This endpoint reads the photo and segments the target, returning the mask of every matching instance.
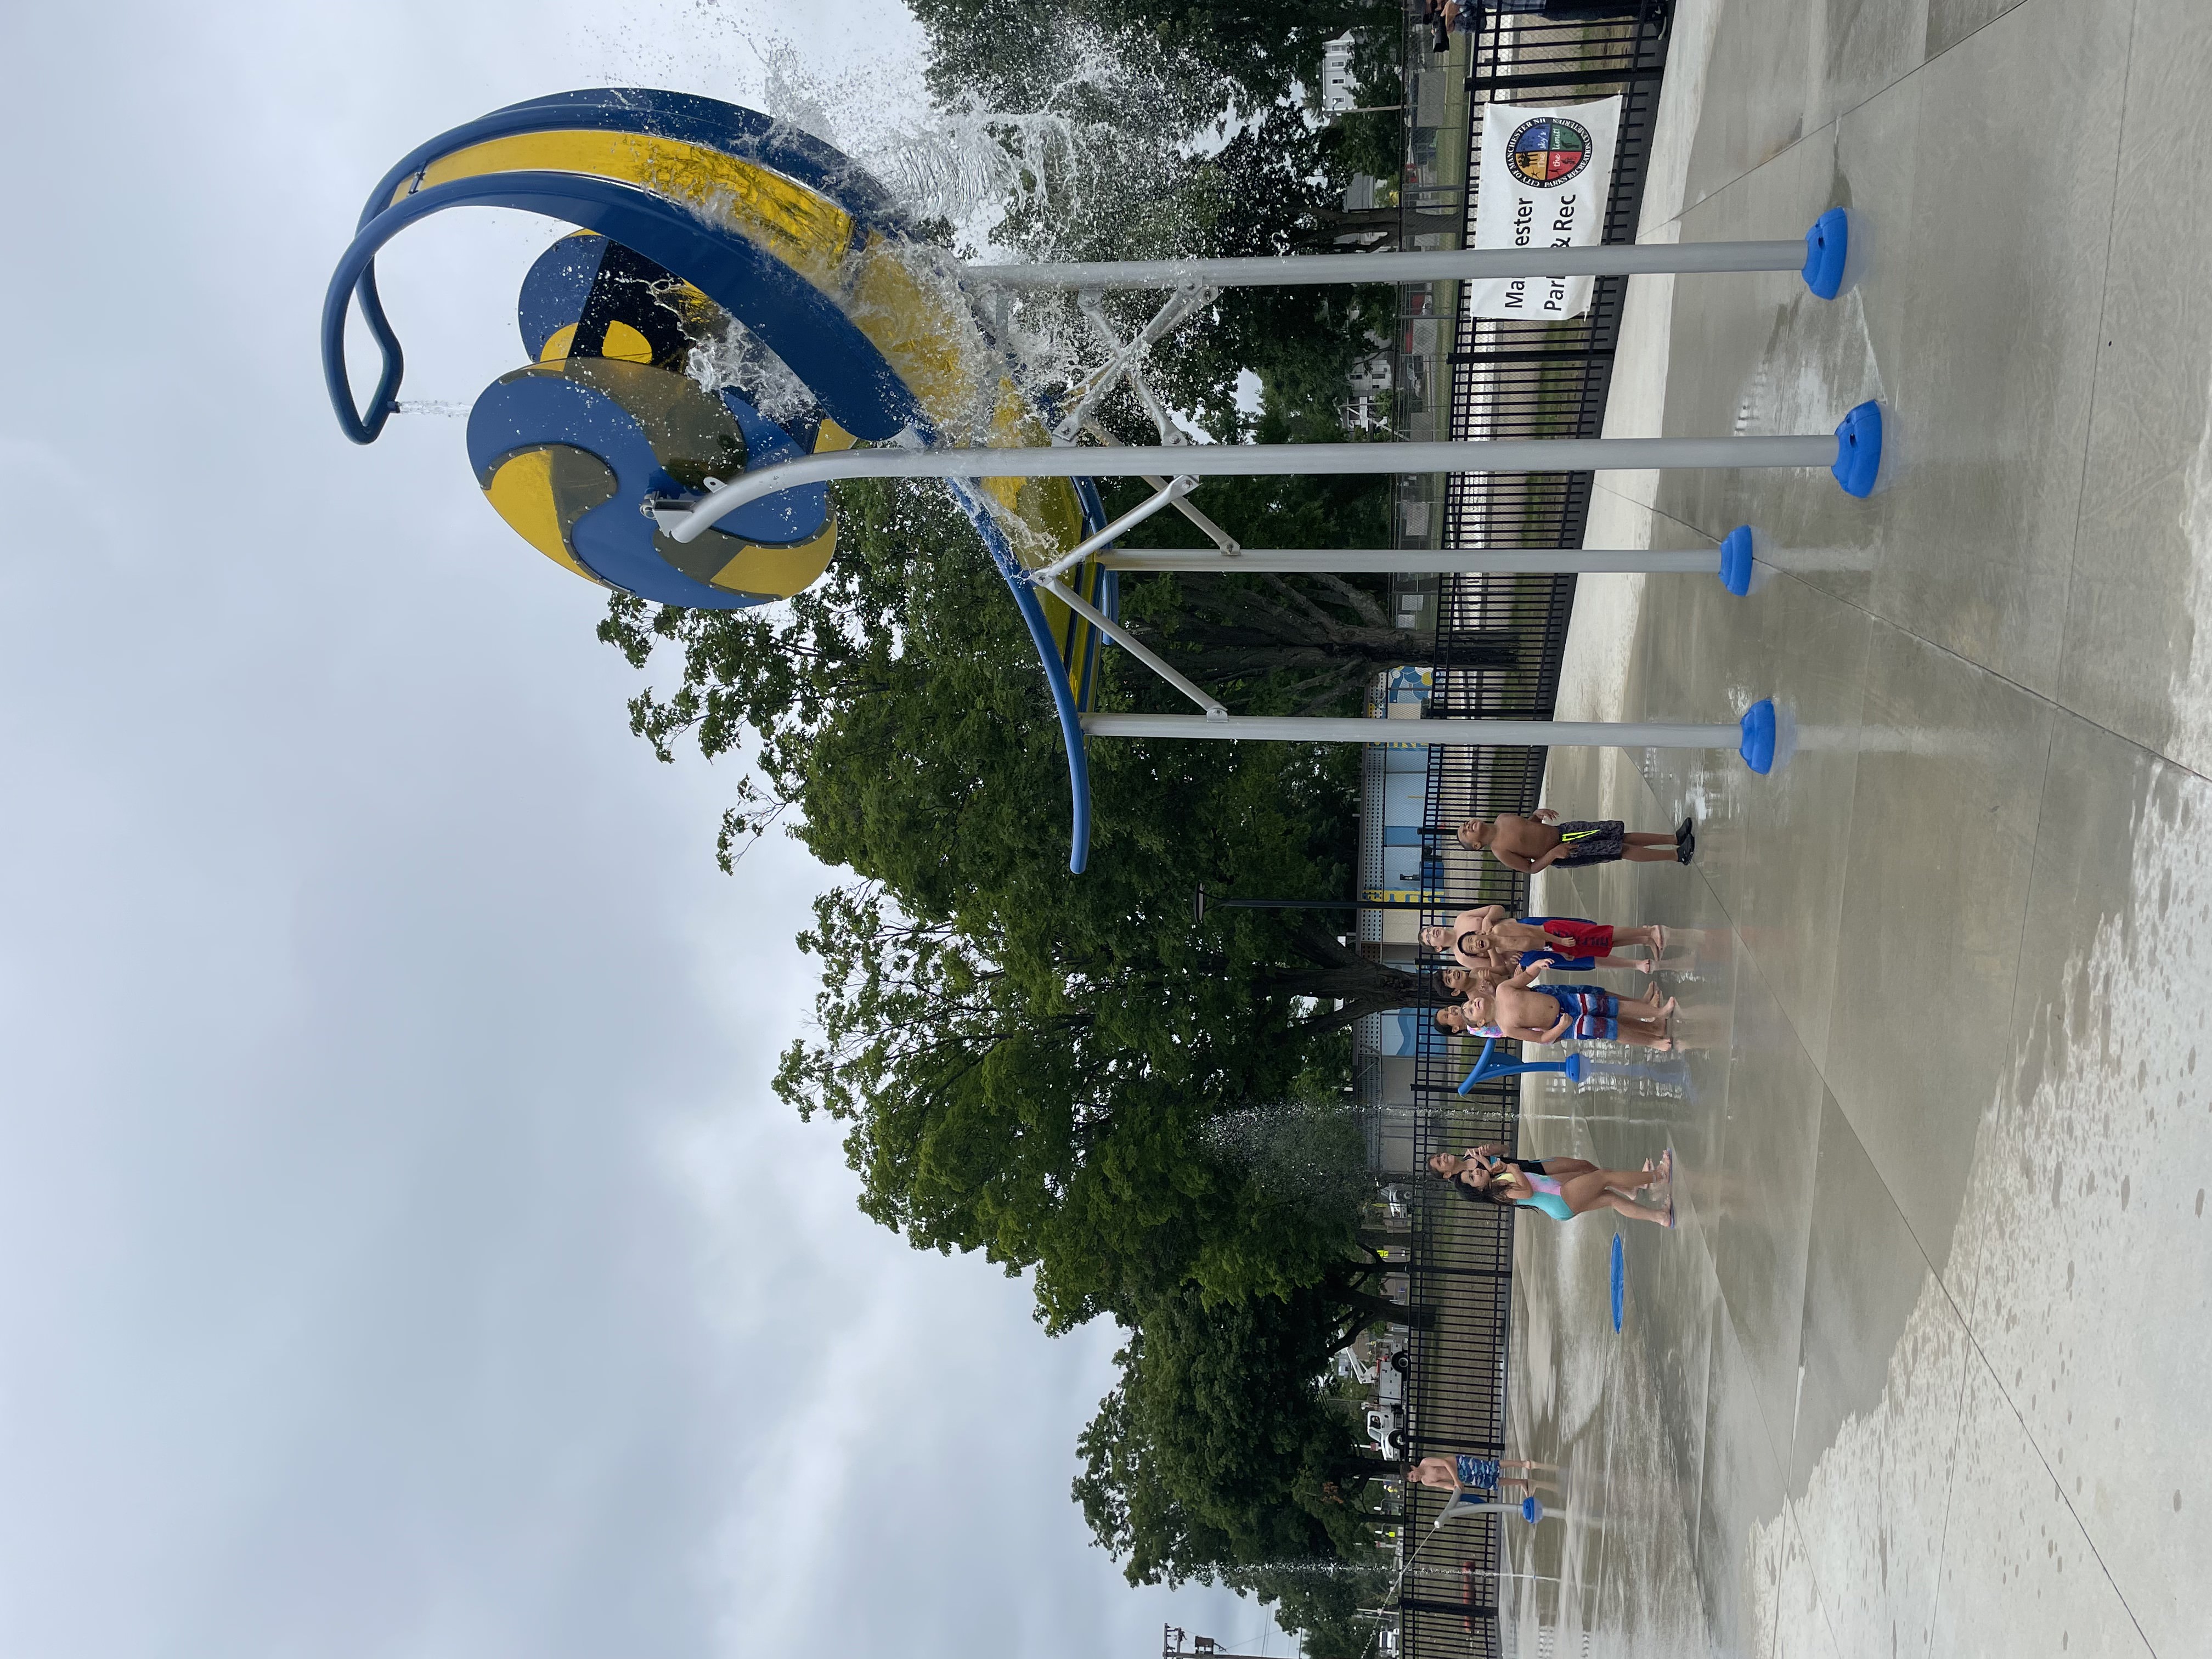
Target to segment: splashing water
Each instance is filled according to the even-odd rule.
[[[808,421],[819,410],[818,401],[805,382],[737,319],[728,318],[719,337],[692,348],[685,363],[687,375],[708,392],[735,390],[767,418],[791,429]]]
[[[1371,1194],[1375,1178],[1367,1165],[1363,1110],[1348,1101],[1291,1102],[1244,1107],[1209,1119],[1199,1131],[1200,1144],[1221,1161],[1253,1176],[1273,1197],[1304,1202],[1317,1210],[1347,1209]]]
[[[772,118],[836,147],[859,162],[916,219],[944,221],[966,240],[986,244],[1007,216],[1026,210],[1079,214],[1091,191],[1109,189],[1176,142],[1176,125],[1200,126],[1195,118],[1178,122],[1173,108],[1189,102],[1188,88],[1172,88],[1157,55],[1137,52],[1096,30],[1070,26],[1059,37],[1063,53],[1029,110],[996,110],[969,106],[939,110],[921,122],[890,114],[908,99],[885,97],[874,69],[824,77],[787,40],[771,36],[753,43],[765,72],[762,103]],[[1162,112],[1166,131],[1147,130],[1140,150],[1130,123],[1100,118],[1139,108]]]
[[[1625,1115],[1558,1114],[1528,1112],[1524,1110],[1518,1117],[1522,1126],[1552,1124],[1568,1126],[1598,1125],[1648,1129],[1662,1128],[1668,1127],[1662,1118]]]
[[[1386,1595],[1386,1600],[1394,1598],[1421,1554],[1433,1542],[1443,1534],[1440,1529],[1432,1528],[1429,1534],[1407,1559],[1394,1578],[1390,1589]],[[1380,1625],[1370,1635],[1359,1655],[1359,1659],[1367,1659],[1381,1634]]]

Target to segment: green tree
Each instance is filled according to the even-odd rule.
[[[1419,650],[1419,641],[1392,623],[1383,577],[1211,574],[1123,575],[1123,617],[1139,635],[1202,685],[1242,687],[1248,712],[1357,713],[1375,673],[1403,665]],[[1383,547],[1389,544],[1387,479],[1340,475],[1214,479],[1195,494],[1193,501],[1244,546],[1280,548]],[[1334,410],[1285,414],[1272,385],[1252,435],[1260,442],[1325,441],[1336,437]],[[1455,636],[1456,659],[1468,667],[1510,668],[1519,661],[1520,635],[1503,629],[1460,631]],[[1200,538],[1176,514],[1162,512],[1121,538],[1124,548],[1188,545]],[[1109,513],[1119,514],[1141,499],[1140,481],[1119,481],[1105,491]],[[1146,687],[1138,695],[1160,698],[1160,690]]]
[[[1376,29],[1395,39],[1401,19],[1391,0],[910,0],[911,9],[930,37],[931,88],[942,100],[974,94],[993,99],[997,107],[1013,108],[1066,75],[1069,61],[1100,39],[1155,64],[1170,84],[1230,94],[1247,108],[1270,105],[1288,97],[1296,85],[1316,86],[1323,46],[1348,30]]]
[[[776,615],[673,611],[616,599],[601,632],[643,666],[663,643],[680,652],[680,682],[635,700],[632,722],[665,756],[687,741],[714,757],[750,748],[762,782],[725,820],[724,858],[775,813],[796,806],[795,834],[856,881],[824,899],[804,943],[824,963],[816,1035],[793,1046],[777,1080],[786,1099],[843,1121],[866,1211],[925,1248],[981,1249],[1012,1270],[1035,1267],[1041,1313],[1058,1328],[1189,1280],[1222,1297],[1275,1294],[1316,1279],[1352,1247],[1350,1234],[1262,1202],[1248,1174],[1190,1154],[1194,1138],[1213,1115],[1286,1097],[1313,1067],[1342,1076],[1341,1031],[1356,1017],[1419,997],[1413,977],[1364,957],[1299,914],[1218,910],[1195,927],[1189,898],[1201,880],[1248,892],[1338,895],[1349,884],[1355,756],[1297,745],[1102,742],[1091,752],[1095,807],[1091,868],[1080,879],[1066,874],[1066,759],[1041,674],[1001,580],[957,514],[934,490],[857,486],[841,495],[842,550],[830,578]]]
[[[1357,1647],[1353,1614],[1389,1583],[1364,1514],[1364,1486],[1381,1467],[1360,1445],[1352,1405],[1332,1394],[1324,1379],[1331,1355],[1362,1322],[1317,1287],[1287,1297],[1223,1306],[1186,1291],[1149,1306],[1117,1358],[1121,1378],[1077,1442],[1085,1466],[1072,1490],[1097,1542],[1121,1559],[1131,1583],[1220,1583],[1280,1603],[1279,1620],[1308,1632],[1309,1645]]]

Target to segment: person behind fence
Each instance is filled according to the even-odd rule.
[[[1671,835],[1627,831],[1623,820],[1559,822],[1557,811],[1542,807],[1531,815],[1502,814],[1494,820],[1469,819],[1455,833],[1460,844],[1472,850],[1489,850],[1502,864],[1526,874],[1553,867],[1576,867],[1625,860],[1631,862],[1691,862],[1694,854],[1694,823],[1688,818]]]
[[[1408,1486],[1419,1485],[1452,1492],[1455,1496],[1481,1498],[1495,1494],[1503,1487],[1519,1486],[1532,1493],[1540,1487],[1559,1493],[1557,1482],[1536,1480],[1534,1471],[1559,1474],[1559,1466],[1522,1459],[1507,1459],[1462,1453],[1452,1456],[1430,1455],[1407,1466],[1404,1475]],[[1519,1474],[1505,1474],[1506,1468],[1521,1470]]]
[[[1428,1161],[1432,1172],[1486,1200],[1500,1205],[1534,1209],[1561,1222],[1597,1208],[1670,1228],[1675,1224],[1671,1176],[1674,1162],[1671,1150],[1662,1151],[1656,1162],[1647,1158],[1641,1171],[1607,1170],[1577,1159],[1528,1160],[1504,1158],[1494,1147],[1479,1147],[1461,1158],[1438,1152]],[[1634,1194],[1654,1187],[1665,1187],[1668,1199],[1663,1210],[1639,1203]]]

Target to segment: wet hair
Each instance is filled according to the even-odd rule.
[[[1459,1197],[1468,1201],[1487,1203],[1510,1203],[1510,1200],[1498,1199],[1487,1179],[1482,1185],[1470,1183],[1462,1178],[1465,1165],[1463,1161],[1462,1170],[1457,1170],[1448,1176],[1440,1175],[1431,1168],[1431,1173],[1447,1182]]]

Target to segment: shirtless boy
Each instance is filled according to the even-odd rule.
[[[1478,1035],[1487,1026],[1503,1037],[1517,1042],[1550,1043],[1572,1039],[1613,1041],[1667,1051],[1672,1048],[1666,1024],[1678,1006],[1672,998],[1662,1002],[1656,985],[1640,1000],[1630,1001],[1595,988],[1536,987],[1533,982],[1544,966],[1540,962],[1523,968],[1486,995],[1471,995],[1466,1002],[1437,1011],[1433,1020],[1443,1030]]]
[[[1493,820],[1469,819],[1455,832],[1460,844],[1472,850],[1489,849],[1506,866],[1529,874],[1553,866],[1572,867],[1625,860],[1632,862],[1690,862],[1694,854],[1693,821],[1686,819],[1672,836],[1626,831],[1622,820],[1559,822],[1557,811],[1546,808],[1527,817],[1506,813]]]
[[[1616,927],[1577,918],[1533,916],[1516,921],[1507,916],[1503,906],[1493,904],[1462,911],[1449,926],[1421,928],[1420,942],[1435,951],[1451,954],[1465,967],[1492,965],[1505,975],[1541,957],[1553,968],[1587,972],[1597,968],[1622,968],[1650,972],[1668,945],[1664,927]],[[1646,946],[1652,953],[1650,961],[1613,955],[1616,944]]]

